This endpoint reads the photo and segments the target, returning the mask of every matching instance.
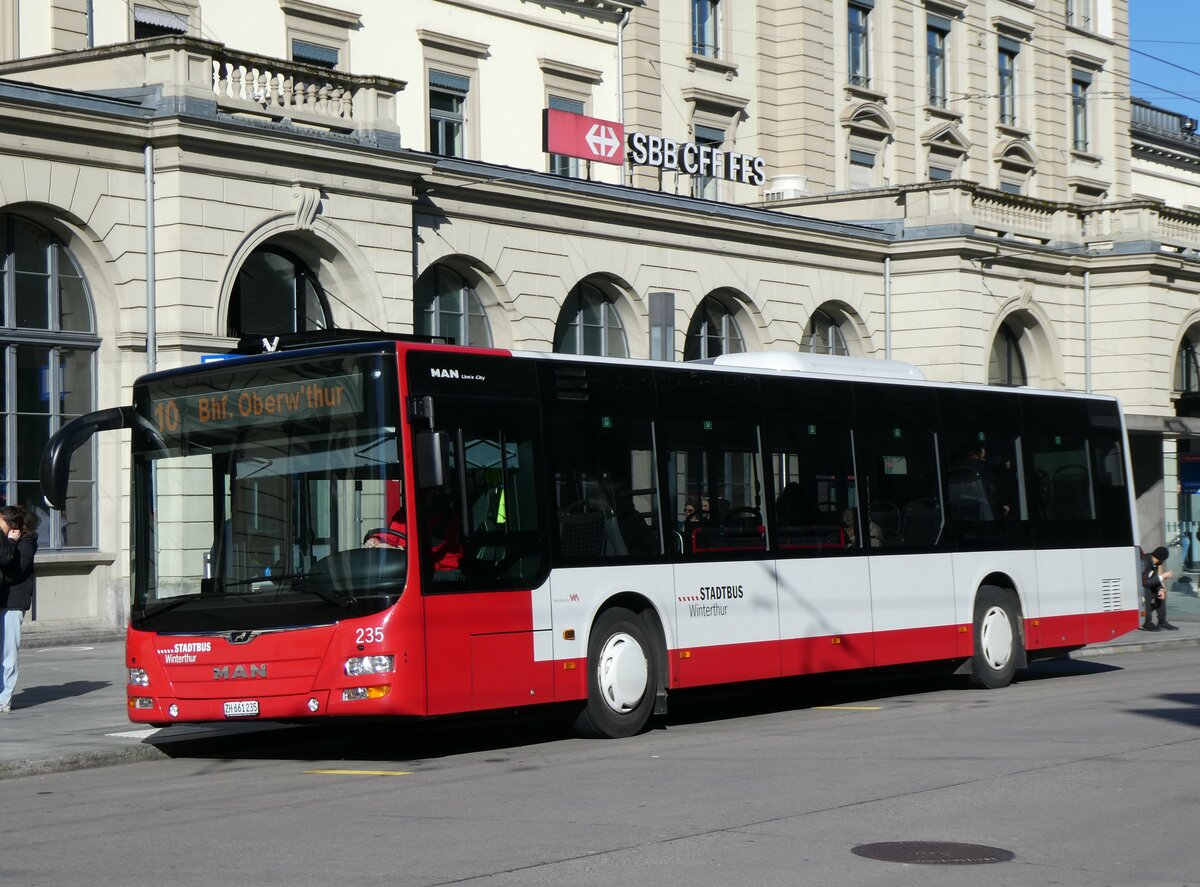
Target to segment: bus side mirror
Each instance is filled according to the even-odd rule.
[[[447,482],[447,468],[449,461],[449,439],[446,431],[430,431],[416,433],[414,448],[416,478],[418,489],[436,489],[445,487]]]
[[[40,479],[43,498],[50,507],[60,511],[65,507],[71,460],[73,453],[95,434],[102,431],[149,426],[148,422],[137,414],[133,407],[126,406],[96,411],[76,418],[63,425],[47,442],[40,464]],[[157,438],[156,445],[162,442],[156,433],[151,436]]]

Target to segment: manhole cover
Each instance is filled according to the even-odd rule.
[[[1010,851],[999,848],[975,844],[947,842],[908,841],[904,842],[885,842],[860,845],[851,849],[854,854],[867,858],[883,861],[916,864],[945,865],[973,865],[994,863],[1012,860],[1016,855]]]

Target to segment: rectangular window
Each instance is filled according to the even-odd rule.
[[[953,178],[953,171],[948,168],[932,165],[930,165],[928,174],[930,181],[945,181]]]
[[[656,428],[657,446],[664,456],[666,494],[673,510],[675,550],[686,559],[723,559],[749,557],[766,550],[763,465],[759,447],[760,397],[754,379],[731,375],[667,370],[656,375],[659,402],[665,415]]]
[[[950,20],[940,16],[927,15],[927,56],[928,104],[935,107],[946,107],[948,93],[947,78],[947,43],[951,25]]]
[[[848,45],[849,51],[848,64],[849,84],[857,86],[870,87],[870,64],[869,17],[874,1],[855,0],[848,5]]]
[[[928,550],[944,545],[944,520],[940,482],[937,405],[933,398],[921,396],[924,392],[902,391],[890,387],[862,385],[855,392],[859,416],[864,419],[860,430],[864,460],[858,464],[860,476],[864,474],[869,533],[881,537],[881,547],[914,550]]]
[[[1026,431],[1024,466],[1037,547],[1043,549],[1074,546],[1091,547],[1127,544],[1132,535],[1128,507],[1128,491],[1124,485],[1122,440],[1117,414],[1110,404],[1090,402],[1071,402],[1064,404],[1056,398],[1039,398],[1027,400],[1022,406]]]
[[[1067,23],[1071,26],[1085,30],[1092,30],[1093,21],[1092,14],[1092,0],[1067,0]]]
[[[436,70],[431,70],[429,76],[429,141],[431,153],[454,157],[464,157],[465,113],[466,101],[470,85],[469,78]]]
[[[556,561],[569,564],[587,564],[629,559],[642,560],[658,559],[664,551],[659,518],[659,497],[653,443],[652,413],[644,395],[654,387],[646,370],[580,365],[555,365],[542,370],[551,396],[545,402],[557,521]]]
[[[997,58],[999,115],[1000,123],[1011,126],[1016,124],[1016,67],[1020,46],[1016,41],[1006,38],[999,38]]]
[[[674,360],[674,339],[675,335],[674,324],[675,300],[674,293],[667,291],[649,292],[650,338],[650,359],[669,361]]]
[[[1029,507],[1023,477],[1020,397],[1001,391],[973,391],[944,389],[938,392],[942,416],[946,417],[941,446],[948,532],[957,550],[1024,547],[1031,542]]]
[[[1020,183],[1009,181],[1000,181],[1000,191],[1004,193],[1019,195],[1024,193],[1023,185]]]
[[[156,37],[186,34],[188,30],[188,17],[159,8],[155,5],[147,5],[135,4],[133,8],[133,39],[137,40]]]
[[[578,158],[555,154],[551,154],[549,162],[551,174],[572,178],[583,178],[584,161]],[[551,95],[548,104],[550,109],[578,115],[585,115],[585,107],[582,101]]]
[[[1092,80],[1091,73],[1075,69],[1072,73],[1072,90],[1071,94],[1072,110],[1072,145],[1074,151],[1087,152],[1090,147],[1089,132],[1088,93]]]
[[[720,55],[719,36],[719,17],[720,9],[718,0],[692,0],[692,53],[715,58]]]
[[[777,383],[765,382],[764,399],[769,408],[764,439],[774,498],[771,532],[772,544],[781,557],[806,557],[844,554],[869,547],[881,547],[882,539],[878,532],[873,536],[860,511],[853,453],[853,435],[848,418],[854,414],[851,386],[843,383]]]
[[[692,196],[705,199],[714,200],[719,199],[719,179],[715,176],[702,176],[698,175],[693,177],[692,186]],[[725,131],[707,126],[695,125],[695,144],[720,149],[725,140]]]
[[[874,173],[875,169],[876,155],[870,152],[852,149],[849,153],[849,188],[868,188],[875,186],[875,178]]]
[[[335,69],[339,61],[339,51],[335,48],[297,39],[292,39],[292,57],[295,61],[310,65],[331,69]]]
[[[490,406],[447,398],[437,400],[435,408],[439,426],[448,432],[448,482],[445,490],[423,491],[417,506],[422,528],[418,542],[426,575],[436,590],[470,590],[532,587],[545,572],[541,510],[538,417],[534,406],[509,402]]]

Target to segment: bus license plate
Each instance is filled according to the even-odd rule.
[[[259,713],[259,705],[258,701],[233,701],[224,703],[224,713],[227,718],[257,716]]]

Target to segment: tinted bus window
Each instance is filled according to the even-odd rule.
[[[660,425],[659,447],[665,455],[668,499],[674,510],[676,551],[687,557],[735,557],[766,550],[763,470],[758,435],[760,417],[757,379],[692,371],[659,372],[657,380],[660,407],[664,417]]]
[[[449,433],[448,482],[444,488],[417,491],[421,530],[420,546],[429,589],[440,590],[523,589],[538,583],[546,567],[543,548],[538,477],[540,473],[537,408],[530,404],[435,398],[436,429]]]
[[[1010,391],[939,390],[942,421],[941,444],[948,535],[953,545],[960,549],[1010,548],[1028,545],[1030,527],[1028,504],[1021,481],[1021,415],[1019,397]]]
[[[763,439],[773,499],[771,530],[774,547],[783,557],[838,554],[883,544],[878,525],[873,539],[862,523],[854,468],[851,423],[853,415],[852,386],[848,383],[766,380],[763,385],[766,422]]]
[[[1127,488],[1123,485],[1124,458],[1116,407],[1103,402],[1071,401],[1063,398],[1041,397],[1027,399],[1023,408],[1028,432],[1026,472],[1038,548],[1089,547],[1132,544]]]
[[[938,423],[935,390],[908,386],[863,385],[855,386],[864,458],[859,470],[866,476],[868,520],[875,525],[868,532],[880,535],[882,549],[929,550],[942,542],[944,523],[940,488],[937,427]]]
[[[663,545],[658,516],[659,498],[653,447],[653,427],[650,417],[654,400],[651,374],[646,369],[553,363],[543,369],[544,404],[557,524],[555,553],[557,562],[575,564],[652,559],[662,554]]]

